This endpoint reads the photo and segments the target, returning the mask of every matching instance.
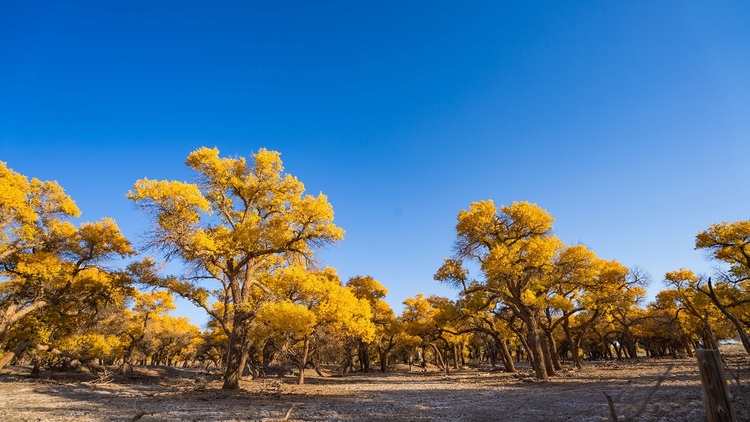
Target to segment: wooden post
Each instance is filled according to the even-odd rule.
[[[703,389],[703,395],[707,418],[709,422],[736,422],[737,418],[731,403],[731,397],[728,390],[724,369],[719,351],[715,349],[697,349],[696,353]]]

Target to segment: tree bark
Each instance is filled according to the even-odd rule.
[[[361,341],[359,343],[359,350],[360,370],[364,372],[369,372],[370,367],[369,344]]]
[[[454,362],[453,367],[454,369],[458,369],[459,367],[459,353],[458,346],[459,345],[455,344],[453,346],[453,360]]]
[[[305,335],[303,343],[303,350],[298,367],[299,368],[298,379],[297,381],[298,385],[303,385],[305,378],[305,370],[307,363],[309,352],[310,343],[309,336]]]
[[[552,354],[546,333],[542,331],[539,332],[540,343],[542,347],[544,365],[548,376],[555,376],[555,369],[552,358]]]
[[[245,334],[241,326],[235,325],[234,330],[229,338],[229,342],[226,363],[226,369],[224,377],[224,383],[221,389],[227,389],[232,390],[239,389],[239,382],[242,378],[242,374],[246,362],[248,347]]]
[[[506,372],[514,373],[516,371],[515,368],[512,356],[508,347],[507,339],[500,339],[499,342],[501,350],[501,354],[505,368]]]
[[[528,333],[527,338],[532,366],[538,380],[548,380],[549,376],[545,366],[543,347],[540,340],[539,329],[538,324],[534,316],[531,316],[526,320]]]
[[[559,356],[557,352],[557,345],[553,335],[551,331],[545,331],[546,337],[549,355],[550,355],[552,362],[553,369],[556,371],[562,368],[560,363]]]

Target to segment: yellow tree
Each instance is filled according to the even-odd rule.
[[[461,334],[455,325],[460,322],[460,315],[455,303],[446,298],[433,295],[426,297],[421,293],[404,301],[405,308],[400,318],[404,325],[404,329],[407,334],[421,339],[420,345],[423,366],[427,361],[427,347],[432,348],[437,366],[441,367],[447,375],[449,371],[448,352],[457,353],[454,347],[460,339]]]
[[[173,297],[171,293],[167,291],[157,291],[152,293],[140,292],[135,292],[133,309],[128,314],[125,330],[122,336],[122,340],[124,349],[123,364],[121,370],[123,372],[131,368],[133,354],[141,344],[158,318],[175,308]]]
[[[7,167],[6,163],[0,161],[0,230],[0,262],[3,271],[0,280],[0,347],[4,342],[4,338],[8,331],[15,323],[26,315],[48,304],[39,288],[27,295],[24,277],[15,276],[12,272],[21,259],[29,260],[28,255],[38,249],[47,247],[74,232],[76,228],[66,219],[79,216],[80,212],[73,201],[56,182],[31,180]],[[53,265],[56,257],[54,251],[49,251],[46,256],[37,255],[38,261],[47,258]]]
[[[515,367],[509,347],[509,339],[514,335],[510,327],[508,309],[499,299],[487,291],[475,290],[467,294],[463,291],[461,294],[462,298],[456,302],[456,309],[459,314],[459,318],[455,323],[457,330],[456,334],[475,333],[487,347],[491,364],[495,367],[498,354],[507,372],[515,372]],[[439,280],[448,280],[450,268],[455,262],[447,259],[448,265],[443,266],[435,278]],[[453,279],[453,284],[461,280]],[[459,267],[451,267],[456,270]],[[464,270],[460,269],[459,274]]]
[[[578,368],[582,367],[580,352],[581,343],[587,332],[601,318],[609,312],[620,302],[626,302],[632,297],[630,289],[637,288],[641,281],[636,277],[628,278],[629,270],[617,261],[606,261],[595,256],[592,252],[581,246],[567,248],[561,260],[563,270],[549,305],[559,309],[560,321],[568,343],[574,365]]]
[[[699,292],[700,284],[704,281],[691,270],[681,269],[666,273],[665,280],[668,286],[672,287],[672,295],[667,295],[668,290],[663,292],[662,303],[671,300],[678,305],[677,312],[684,311],[694,321],[684,320],[689,330],[697,333],[702,343],[704,348],[719,349],[714,327],[718,323],[716,314],[718,311],[712,303],[709,297]]]
[[[616,351],[618,358],[622,358],[623,350],[629,358],[637,359],[637,327],[645,321],[648,316],[647,312],[638,306],[645,295],[645,289],[639,286],[625,290],[623,295],[616,296],[614,301],[610,303],[608,316],[613,323],[616,331],[617,339],[617,344]]]
[[[282,269],[264,281],[276,295],[284,300],[267,302],[259,308],[254,335],[261,339],[276,338],[282,352],[297,364],[298,370],[298,383],[303,385],[312,345],[318,332],[335,333],[337,337],[344,339],[360,339],[365,342],[372,341],[375,333],[369,301],[356,297],[353,290],[342,285],[336,271],[329,267],[319,271],[310,271],[297,265]]]
[[[398,329],[394,329],[397,323],[394,313],[384,298],[389,291],[381,283],[370,276],[354,276],[347,281],[346,286],[352,290],[357,298],[368,301],[372,313],[372,321],[376,328],[376,345],[380,360],[381,372],[387,372],[387,355],[395,345],[395,340],[398,334]],[[368,372],[370,368],[370,343],[357,338],[361,370]]]
[[[498,210],[492,200],[472,203],[468,210],[462,210],[458,215],[456,248],[458,259],[448,260],[443,264],[451,266],[443,273],[452,274],[454,280],[461,280],[461,260],[466,259],[479,263],[485,280],[476,281],[466,288],[465,292],[486,291],[492,299],[499,300],[523,321],[533,368],[538,379],[547,379],[554,371],[549,360],[549,347],[540,327],[540,320],[551,272],[554,268],[553,260],[563,247],[562,241],[551,234],[553,217],[537,205],[526,202],[515,202]]]
[[[158,364],[171,366],[181,361],[185,361],[191,357],[193,353],[192,347],[200,334],[199,328],[191,323],[186,317],[176,317],[163,313],[152,316],[152,323],[148,326],[144,340],[139,345],[145,359],[150,357],[152,364]]]
[[[55,307],[47,314],[59,316],[60,320],[76,320],[80,324],[83,316],[97,317],[102,306],[118,295],[128,295],[131,278],[124,273],[105,267],[105,263],[117,257],[123,258],[133,254],[129,243],[120,232],[114,221],[106,218],[99,222],[85,223],[76,228],[68,219],[79,214],[76,205],[57,183],[27,178],[7,168],[5,163],[0,162],[0,267],[0,350],[11,349],[6,342],[9,331],[27,316],[50,307]],[[22,341],[0,358],[0,368],[26,347],[38,346],[36,342]]]
[[[750,322],[750,221],[740,221],[733,223],[723,223],[711,225],[706,231],[699,233],[696,237],[696,248],[709,251],[713,259],[729,265],[729,269],[726,273],[720,274],[720,279],[715,287],[709,277],[706,286],[698,285],[698,291],[706,295],[732,323],[737,331],[746,352],[750,353],[750,337],[747,332]]]
[[[175,181],[138,180],[127,196],[151,216],[153,224],[150,245],[165,252],[167,258],[178,257],[188,264],[192,272],[180,280],[172,279],[152,282],[168,288],[206,310],[221,325],[229,340],[223,389],[237,389],[250,345],[248,335],[259,305],[265,300],[278,300],[272,290],[261,281],[262,275],[291,260],[312,258],[314,249],[343,238],[343,230],[333,224],[333,210],[325,195],[304,195],[304,185],[296,178],[284,172],[279,153],[262,149],[252,156],[251,165],[243,158],[221,158],[217,149],[201,148],[189,154],[186,165],[198,173],[198,182],[194,184]],[[212,295],[227,305],[222,308],[232,312],[217,313],[209,302]],[[204,288],[204,282],[214,280],[219,286],[214,289]]]

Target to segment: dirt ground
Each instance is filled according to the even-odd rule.
[[[620,420],[663,421],[701,421],[705,419],[700,380],[695,359],[663,359],[634,362],[590,362],[580,371],[566,369],[549,382],[535,382],[527,369],[515,374],[474,369],[452,371],[448,377],[437,371],[409,371],[406,367],[395,373],[356,374],[345,377],[317,377],[311,370],[306,385],[295,385],[293,376],[243,381],[241,391],[221,391],[218,376],[187,370],[159,367],[138,370],[133,376],[95,379],[89,375],[45,371],[39,379],[28,378],[28,368],[6,368],[0,375],[0,421],[253,421],[258,420],[335,421],[612,421],[605,394],[611,396]],[[736,366],[744,368],[739,380],[730,379],[740,420],[750,420],[750,375],[747,356],[740,356]]]

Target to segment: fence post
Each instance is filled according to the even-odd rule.
[[[706,410],[706,415],[709,422],[736,422],[737,418],[731,403],[731,396],[728,390],[724,368],[719,351],[715,349],[697,349],[696,353],[703,389],[703,397]]]

